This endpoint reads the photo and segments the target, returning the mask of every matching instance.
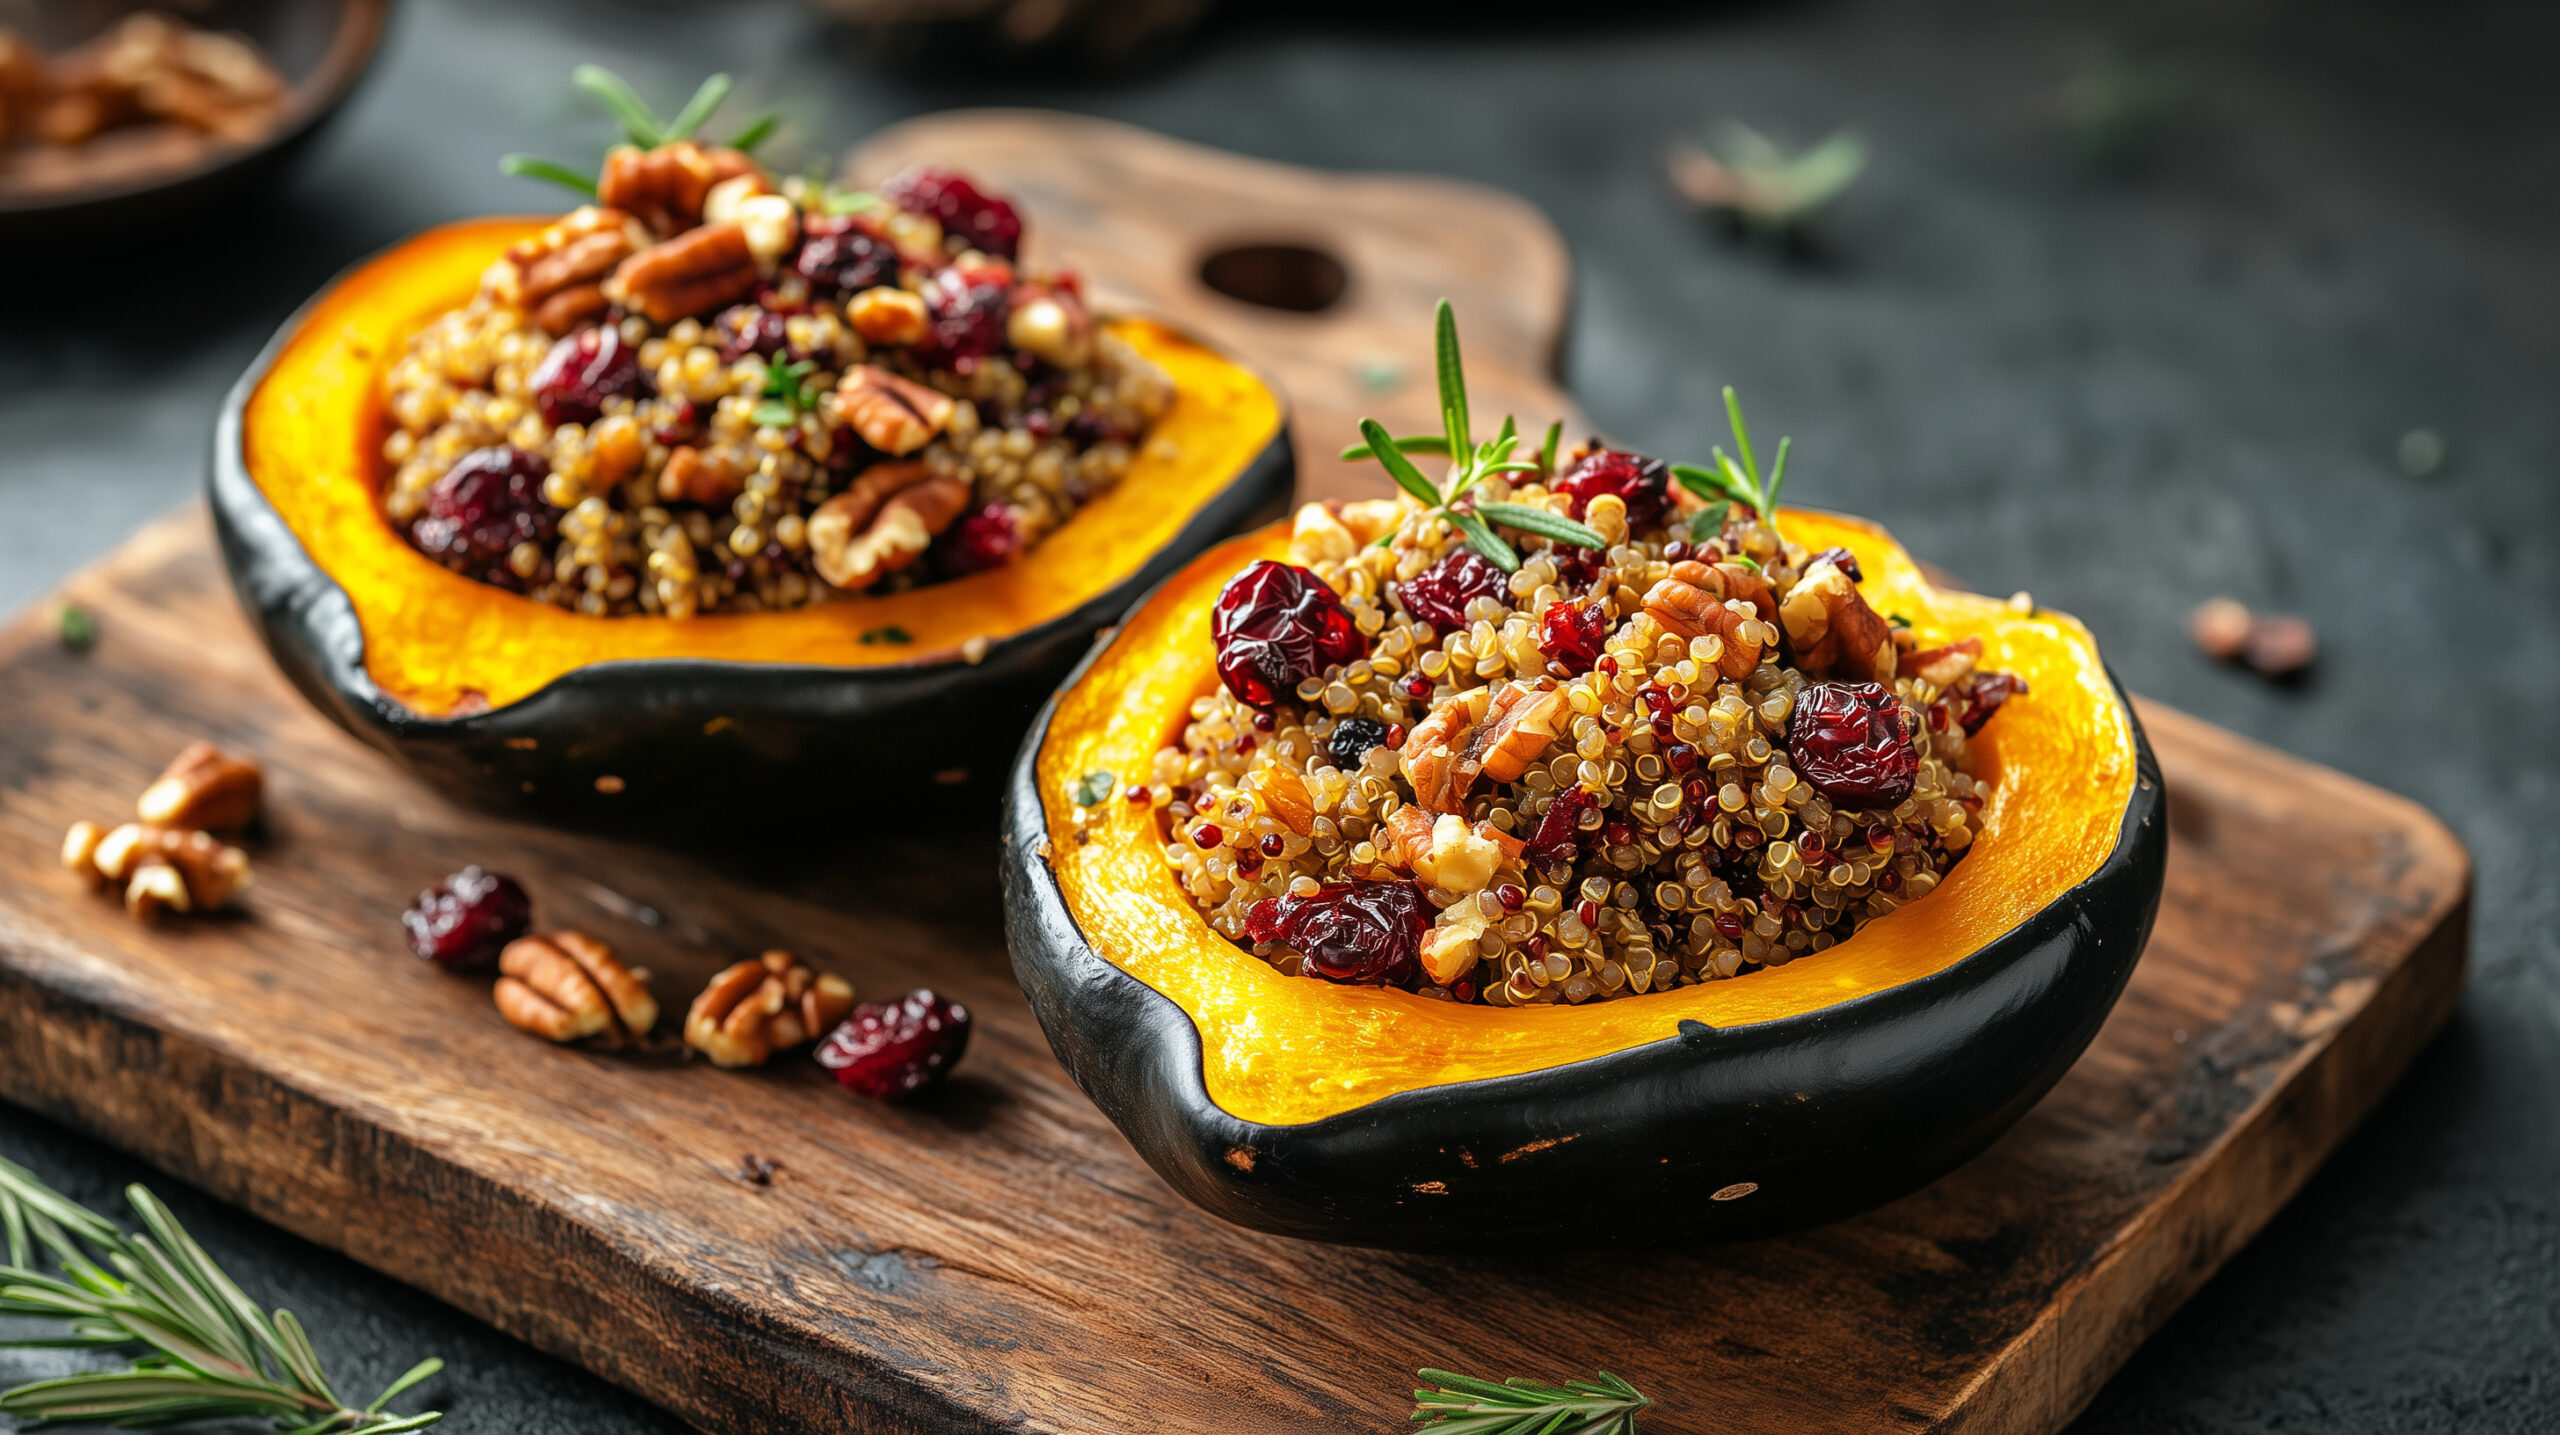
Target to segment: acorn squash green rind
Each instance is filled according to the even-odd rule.
[[[846,795],[952,785],[964,771],[988,787],[1041,701],[1102,629],[1142,594],[1217,541],[1266,521],[1285,505],[1295,479],[1286,411],[1265,383],[1277,419],[1272,433],[1134,569],[1031,625],[995,635],[974,665],[952,652],[861,666],[780,661],[743,645],[736,660],[704,655],[638,657],[583,663],[549,678],[524,696],[483,711],[438,715],[418,711],[375,680],[357,602],[310,550],[251,471],[244,423],[261,382],[338,288],[399,257],[397,249],[345,275],[285,323],[229,394],[217,422],[207,485],[221,551],[235,591],[284,674],[324,715],[444,789],[490,806],[521,807],[572,825],[720,831],[797,817]],[[450,578],[419,556],[420,581]],[[588,622],[665,625],[668,619],[626,618]]]
[[[2164,792],[2154,755],[2111,670],[2104,678],[2125,723],[2135,766],[2111,846],[2087,875],[2008,930],[1924,976],[1830,1005],[1722,1030],[1684,1021],[1673,1034],[1542,1069],[1413,1087],[1300,1123],[1245,1121],[1219,1105],[1207,1089],[1201,1031],[1180,1005],[1094,950],[1048,861],[1051,826],[1037,767],[1058,702],[1045,709],[1017,761],[1008,795],[1003,870],[1008,933],[1016,974],[1063,1065],[1166,1181],[1201,1206],[1239,1224],[1298,1237],[1412,1250],[1529,1242],[1586,1246],[1730,1240],[1776,1234],[1853,1214],[1920,1188],[1982,1150],[2048,1090],[2094,1038],[2147,940],[2165,874]],[[1524,1023],[1562,1014],[1532,1009],[1503,1015]]]

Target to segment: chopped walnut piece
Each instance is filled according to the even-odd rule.
[[[883,453],[899,457],[921,448],[945,429],[957,405],[950,396],[876,366],[859,365],[847,370],[839,381],[838,393],[846,419],[866,443]]]
[[[928,334],[928,308],[920,295],[893,285],[880,285],[859,292],[845,305],[848,323],[869,344],[887,346],[913,345],[922,342]]]
[[[1860,682],[1891,683],[1897,671],[1897,657],[1891,625],[1872,610],[1842,565],[1827,553],[1811,564],[1791,591],[1783,607],[1783,619],[1797,665],[1810,674]]]
[[[261,800],[264,774],[256,763],[226,755],[209,742],[198,741],[186,747],[142,794],[137,803],[137,815],[142,822],[168,827],[230,831],[245,827],[257,814]]]
[[[736,224],[701,226],[663,241],[624,259],[602,286],[604,297],[634,308],[659,325],[699,316],[747,295],[759,279],[758,267],[744,231]]]
[[[656,1023],[660,1011],[643,972],[628,968],[608,945],[574,930],[520,937],[503,948],[493,998],[501,1014],[512,1026],[560,1043],[601,1036],[607,1046],[618,1046],[645,1035]]]
[[[759,1066],[776,1052],[811,1041],[841,1020],[853,1008],[853,987],[833,974],[819,974],[786,951],[773,950],[752,961],[741,961],[717,974],[690,1006],[684,1029],[685,1042],[723,1067]]]

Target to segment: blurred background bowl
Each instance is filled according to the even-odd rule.
[[[186,163],[142,173],[115,173],[72,184],[21,185],[0,174],[0,241],[52,240],[168,217],[216,198],[248,191],[278,174],[340,107],[373,63],[383,39],[391,0],[161,0],[156,5],[127,0],[0,0],[0,25],[15,30],[47,54],[57,54],[104,32],[138,10],[159,10],[200,28],[238,33],[257,46],[291,89],[280,116],[264,137],[243,146],[212,145]]]

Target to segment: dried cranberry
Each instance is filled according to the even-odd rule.
[[[787,345],[786,320],[780,315],[759,306],[740,304],[722,311],[714,320],[710,336],[725,362],[733,362],[750,354],[769,358],[781,354]]]
[[[436,886],[422,892],[401,915],[410,949],[418,957],[455,970],[484,967],[495,961],[504,947],[530,929],[531,901],[524,888],[513,879],[468,865]]]
[[[983,192],[964,177],[941,167],[919,165],[899,173],[880,187],[881,196],[905,211],[931,216],[941,224],[946,234],[963,240],[971,248],[1011,260],[1017,253],[1023,224],[1011,203]]]
[[[1406,981],[1416,973],[1421,938],[1432,923],[1432,908],[1411,883],[1356,879],[1324,884],[1307,896],[1287,895],[1257,901],[1246,913],[1246,932],[1253,941],[1278,943],[1300,954],[1307,974],[1338,982]]]
[[[1831,563],[1854,583],[1863,581],[1863,573],[1854,554],[1844,547],[1835,546],[1818,552],[1807,565],[1807,569],[1827,561]]]
[[[927,989],[917,989],[894,1003],[862,1003],[815,1047],[815,1056],[843,1087],[875,1099],[896,1101],[910,1098],[937,1084],[960,1059],[967,1046],[973,1019],[966,1008]]]
[[[1556,483],[1556,489],[1571,496],[1571,515],[1579,520],[1584,514],[1590,501],[1605,494],[1616,494],[1625,504],[1630,528],[1643,528],[1659,517],[1667,505],[1668,465],[1663,461],[1628,452],[1602,449],[1592,452],[1573,465]]]
[[[1368,643],[1331,589],[1309,569],[1260,559],[1232,578],[1220,593],[1212,618],[1217,671],[1236,698],[1255,707],[1268,707],[1292,695],[1300,682],[1322,673],[1330,665],[1352,661],[1367,652]]]
[[[989,282],[955,267],[942,269],[925,283],[922,293],[928,313],[927,336],[919,347],[926,362],[945,365],[979,359],[997,350],[1004,338],[1010,288],[1002,284]]]
[[[1570,853],[1577,849],[1579,841],[1579,817],[1593,805],[1594,799],[1577,784],[1561,792],[1547,809],[1531,838],[1524,848],[1524,856],[1541,860]]]
[[[1408,613],[1447,633],[1467,627],[1466,606],[1478,597],[1500,597],[1508,593],[1508,575],[1472,549],[1462,547],[1448,554],[1408,582],[1398,586],[1395,596]]]
[[[1389,744],[1389,726],[1381,720],[1363,716],[1346,717],[1336,725],[1328,741],[1327,751],[1335,767],[1345,772],[1357,771],[1370,749]]]
[[[1286,840],[1276,832],[1263,837],[1257,846],[1263,856],[1276,858],[1286,855]]]
[[[1718,933],[1729,940],[1738,941],[1743,936],[1746,929],[1746,923],[1738,913],[1724,912],[1718,914],[1713,920],[1713,925]]]
[[[2026,693],[2029,687],[2022,679],[2004,672],[1977,673],[1959,719],[1965,733],[1970,736],[1976,733],[2009,698]]]
[[[1598,604],[1550,604],[1541,618],[1539,644],[1542,653],[1576,677],[1591,670],[1601,659],[1610,623]]]
[[[508,445],[467,452],[429,488],[425,513],[411,523],[411,538],[420,551],[461,573],[512,586],[518,581],[506,561],[511,550],[521,541],[547,545],[556,531],[558,512],[542,498],[542,485],[550,470],[542,458]]]
[[[1788,745],[1797,771],[1836,805],[1856,809],[1893,807],[1909,797],[1916,783],[1920,758],[1905,728],[1902,706],[1892,691],[1879,684],[1811,683],[1799,695],[1790,728]]]
[[[592,422],[602,415],[604,402],[611,397],[638,397],[649,390],[635,349],[624,341],[617,327],[599,324],[555,342],[529,379],[536,405],[545,422],[555,425]]]
[[[1001,503],[990,503],[962,517],[938,542],[941,566],[949,572],[964,575],[1002,567],[1014,562],[1021,549],[1021,537],[1010,507]]]
[[[849,215],[811,220],[809,236],[791,262],[791,269],[816,287],[848,294],[898,282],[900,261],[896,249],[888,240],[857,226]]]

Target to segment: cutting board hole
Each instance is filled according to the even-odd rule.
[[[1200,262],[1200,280],[1208,289],[1247,304],[1297,313],[1319,313],[1338,303],[1348,287],[1349,273],[1339,259],[1322,250],[1299,244],[1261,243],[1231,246],[1211,253]]]

